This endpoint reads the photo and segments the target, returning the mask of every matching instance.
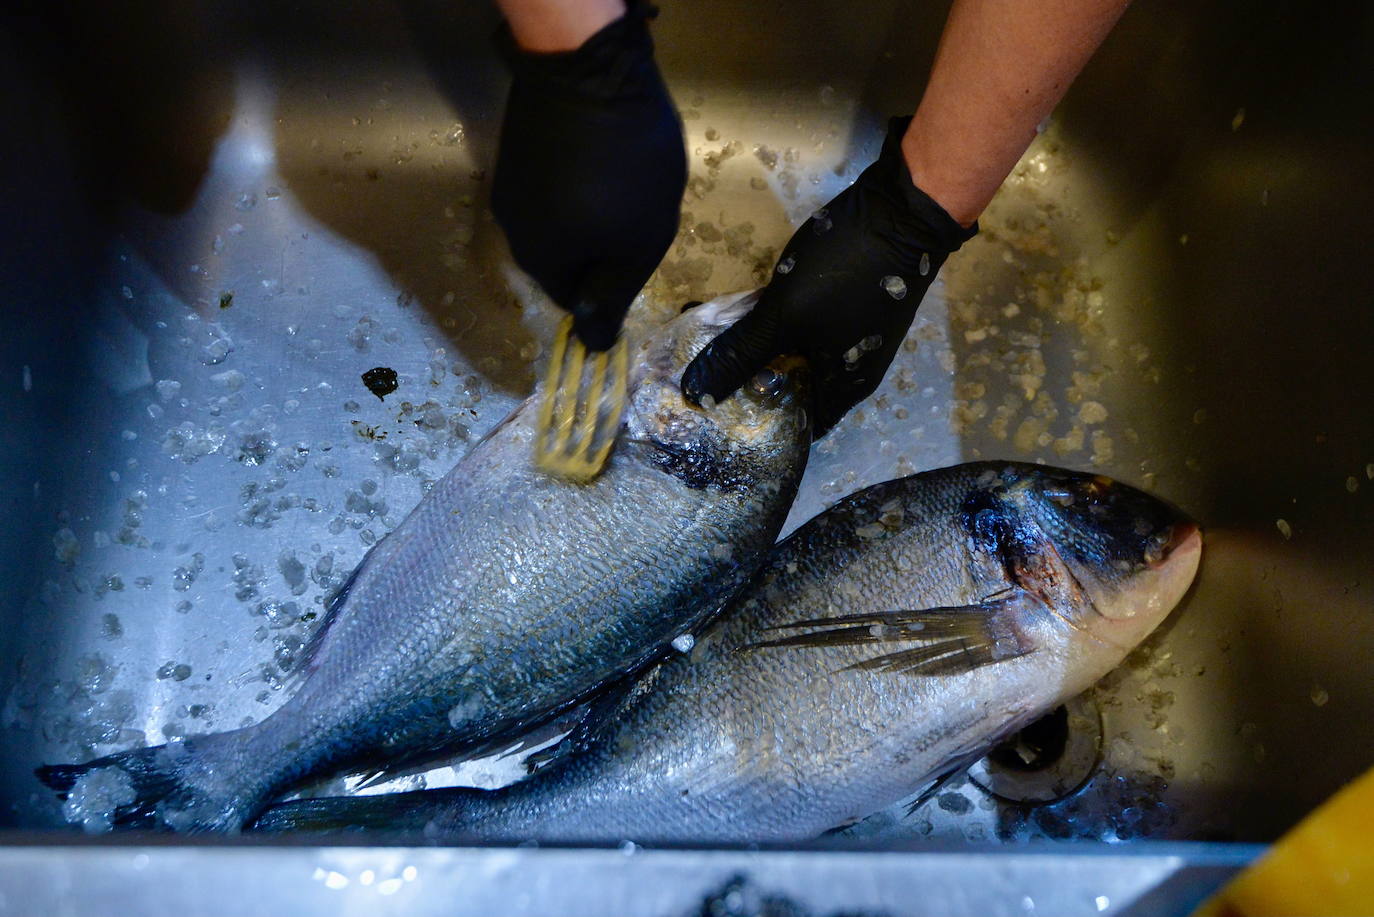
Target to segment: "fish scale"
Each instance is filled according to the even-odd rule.
[[[690,654],[666,661],[588,749],[515,786],[498,791],[450,790],[290,803],[269,810],[259,824],[267,829],[424,828],[429,836],[506,840],[736,842],[803,840],[889,806],[1086,688],[1120,662],[1178,602],[1193,579],[1201,549],[1196,526],[1168,505],[1132,488],[1062,469],[1006,463],[972,463],[874,486],[842,501],[779,544],[749,586]],[[962,667],[932,675],[855,667],[915,645],[916,622],[932,634],[955,633]],[[890,620],[871,642],[855,642],[845,615]],[[867,528],[897,498],[902,518],[877,538]],[[1075,583],[1081,589],[1055,591],[1030,576]],[[804,637],[794,646],[767,643],[795,631]],[[1065,492],[1080,496],[1063,506]]]

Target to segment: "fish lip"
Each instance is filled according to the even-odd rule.
[[[1200,549],[1202,529],[1197,523],[1188,519],[1173,524],[1169,539],[1161,549],[1161,555],[1159,559],[1150,564],[1151,569],[1158,569],[1171,561],[1178,550],[1186,548],[1191,549],[1196,535],[1196,544]]]

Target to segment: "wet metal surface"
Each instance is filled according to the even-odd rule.
[[[103,914],[133,886],[157,890],[140,901],[139,912],[157,916],[205,912],[207,901],[233,900],[237,915],[372,913],[467,915],[512,914],[623,915],[627,917],[683,917],[719,913],[750,917],[774,914],[821,917],[842,913],[879,917],[995,917],[1041,913],[1060,915],[1183,915],[1257,854],[1254,847],[1161,844],[1125,851],[1075,849],[1069,853],[993,851],[721,851],[611,849],[567,850],[454,848],[280,847],[114,846],[0,847],[0,914],[62,913],[78,917]]]

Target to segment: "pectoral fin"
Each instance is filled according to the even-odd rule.
[[[808,648],[871,645],[892,649],[844,668],[926,676],[953,675],[1028,653],[1031,647],[1017,624],[1018,615],[1033,598],[1018,589],[975,605],[940,607],[920,610],[897,610],[809,619],[769,628],[778,631],[803,630],[807,631],[749,644],[746,650],[780,647]]]

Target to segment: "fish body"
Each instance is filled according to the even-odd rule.
[[[1085,689],[1118,664],[1180,601],[1197,571],[1201,540],[1196,526],[1160,500],[1106,479],[1058,469],[1007,463],[973,463],[876,485],[843,500],[783,541],[737,599],[688,654],[666,662],[649,675],[620,715],[582,753],[503,791],[447,790],[370,797],[305,800],[270,809],[260,824],[267,829],[364,827],[425,830],[427,836],[547,841],[744,842],[802,840],[884,809]]]
[[[803,400],[804,370],[763,371],[740,397],[705,411],[685,404],[678,389],[681,372],[698,350],[752,306],[753,297],[733,295],[680,314],[633,351],[627,415],[606,471],[589,484],[573,484],[537,470],[531,461],[538,392],[477,445],[358,566],[312,642],[298,691],[276,712],[256,726],[110,757],[85,765],[42,768],[39,777],[62,792],[92,770],[116,766],[130,777],[138,799],[116,814],[116,823],[154,813],[166,826],[188,830],[236,830],[274,795],[308,777],[346,768],[388,767],[487,745],[525,730],[647,661],[667,643],[714,611],[747,579],[775,540],[796,491],[810,439]]]

